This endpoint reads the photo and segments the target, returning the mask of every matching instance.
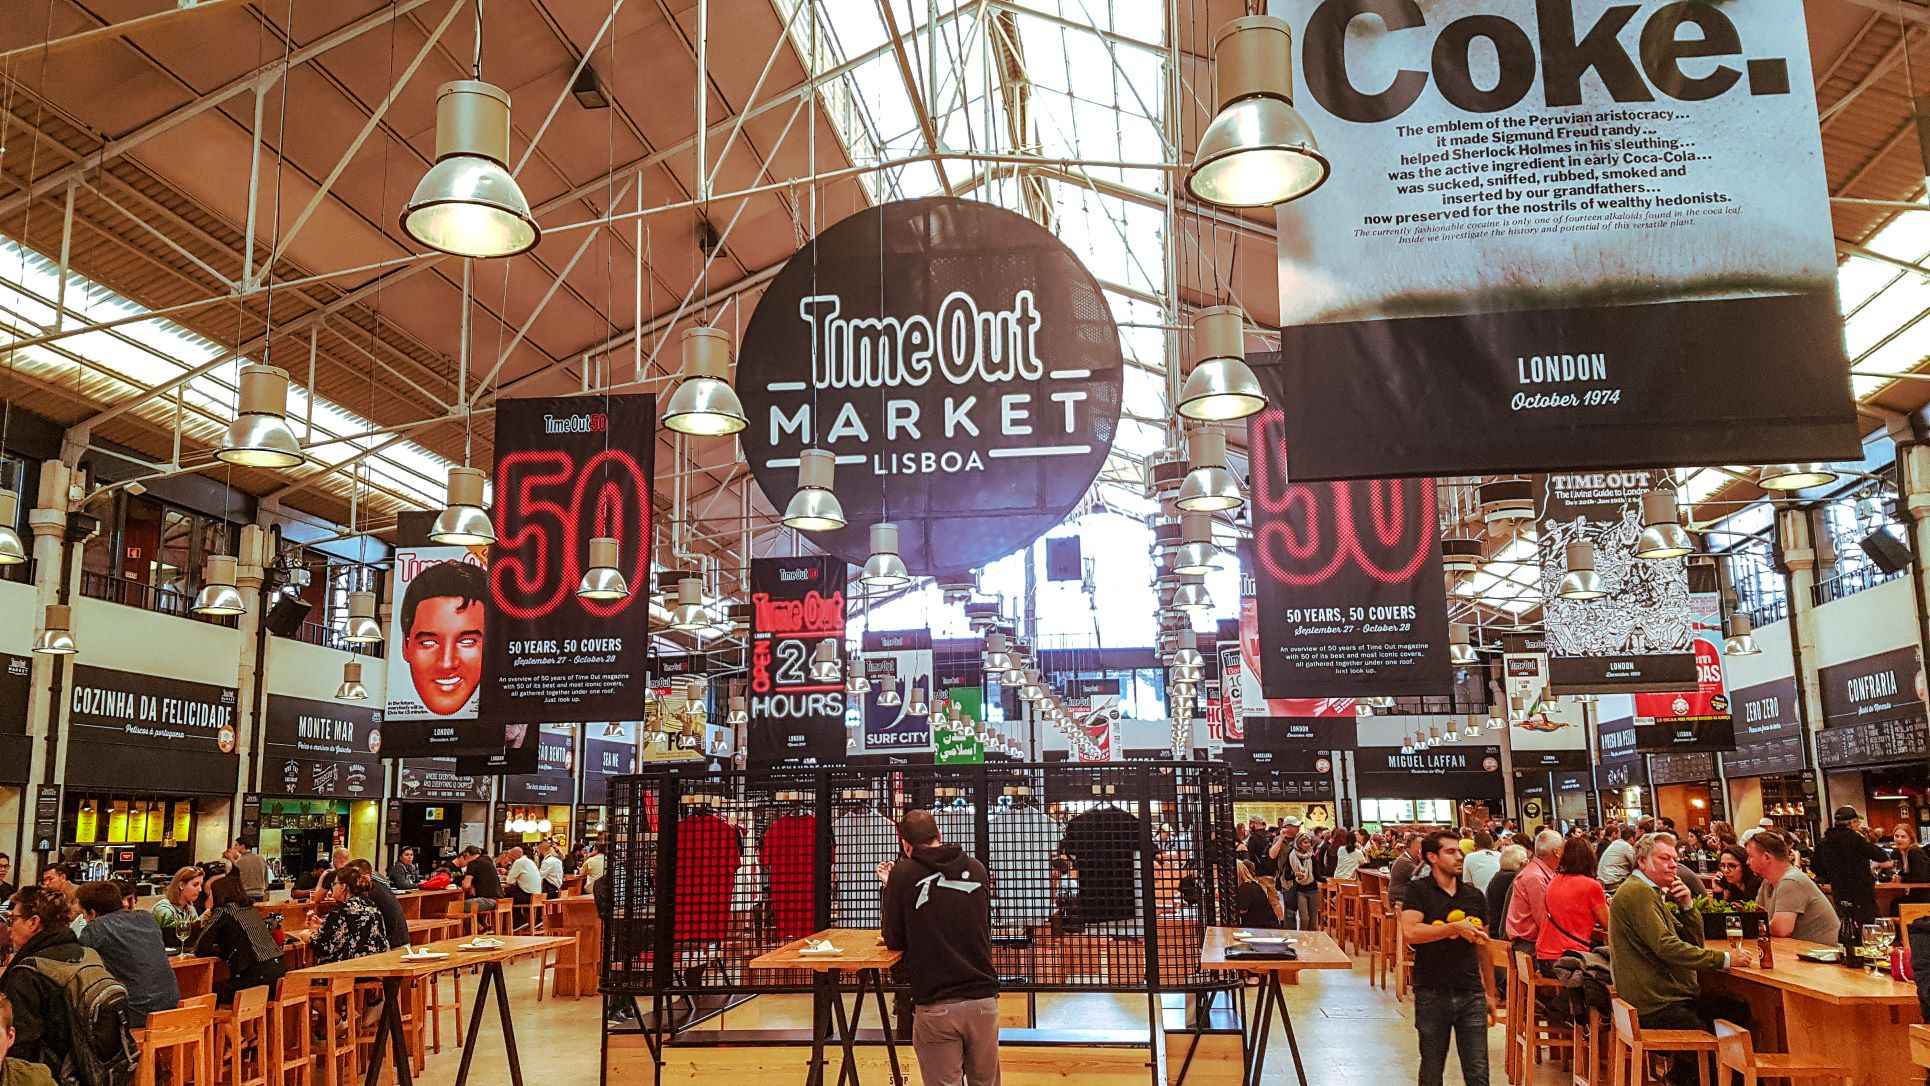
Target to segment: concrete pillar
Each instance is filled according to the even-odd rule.
[[[1813,589],[1816,583],[1818,559],[1809,509],[1792,505],[1776,511],[1776,528],[1778,548],[1785,571],[1789,606],[1793,672],[1796,681],[1805,733],[1805,746],[1825,825],[1832,805],[1824,774],[1816,767],[1814,733],[1822,727],[1823,713],[1816,664],[1816,622],[1814,616]]]
[[[238,761],[235,788],[229,810],[229,840],[239,835],[245,794],[258,790],[260,771],[255,753],[261,743],[261,729],[265,727],[262,694],[257,678],[262,663],[263,640],[260,636],[267,600],[262,590],[266,579],[265,535],[261,527],[252,524],[241,527],[236,583],[247,609],[238,617],[239,655],[236,680],[237,700],[235,729]]]
[[[49,858],[37,853],[31,871],[26,854],[34,850],[33,829],[36,800],[41,785],[60,781],[50,754],[50,737],[60,734],[64,698],[56,692],[67,688],[68,658],[34,653],[32,659],[27,721],[31,755],[22,813],[25,846],[16,861],[14,881],[22,886],[38,878],[39,865]],[[67,525],[69,470],[57,460],[42,463],[35,504],[28,516],[35,566],[35,630],[42,629],[46,605],[60,602],[60,580]]]

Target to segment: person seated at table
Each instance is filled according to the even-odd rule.
[[[200,914],[195,904],[203,889],[204,876],[200,867],[188,866],[179,869],[170,881],[161,899],[154,904],[151,911],[161,931],[165,944],[170,947],[180,946],[187,940],[189,928],[198,920]]]
[[[337,847],[332,851],[329,869],[321,874],[316,889],[318,896],[328,897],[333,891],[335,879],[339,877],[339,872],[351,861],[352,855],[346,847]]]
[[[1634,844],[1634,868],[1615,893],[1609,908],[1610,963],[1615,992],[1635,1009],[1644,1029],[1710,1029],[1718,1017],[1747,1027],[1751,1020],[1747,1005],[1731,997],[1701,992],[1697,973],[1757,964],[1752,950],[1726,952],[1704,949],[1701,916],[1689,908],[1694,897],[1679,877],[1674,835],[1649,832]],[[1696,1060],[1676,1059],[1668,1078],[1678,1086],[1690,1086],[1698,1081]]]
[[[435,871],[421,881],[417,889],[424,891],[432,891],[446,889],[457,880],[449,864],[438,865]]]
[[[1891,832],[1895,858],[1900,882],[1908,884],[1930,884],[1930,854],[1917,844],[1913,830],[1907,822],[1899,822]],[[1930,902],[1930,890],[1918,888],[1907,891],[1902,901],[1915,904]]]
[[[329,912],[312,942],[315,964],[326,964],[384,952],[391,948],[382,912],[372,898],[374,879],[365,868],[351,865],[338,870],[334,880],[345,896],[340,906]]]
[[[539,870],[545,893],[552,897],[561,896],[565,874],[559,846],[552,841],[546,841],[538,845]]]
[[[0,995],[11,1002],[15,1035],[13,1056],[45,1065],[61,1074],[71,1056],[70,1007],[65,988],[35,966],[38,959],[57,965],[72,965],[97,956],[80,944],[69,922],[75,916],[71,896],[60,890],[31,886],[17,890],[11,901],[10,941],[14,952],[4,973],[0,973]]]
[[[519,847],[512,847],[506,855],[509,864],[506,877],[510,885],[512,899],[515,905],[520,906],[528,904],[534,896],[544,890],[542,876],[536,863]]]
[[[414,848],[405,846],[399,853],[396,861],[389,866],[387,873],[388,882],[391,888],[398,891],[405,891],[419,888],[421,881],[419,869],[414,861],[416,853]]]
[[[1524,845],[1512,841],[1500,849],[1500,866],[1494,878],[1490,880],[1484,894],[1487,904],[1487,915],[1504,923],[1510,907],[1512,887],[1517,877],[1529,861],[1529,853]]]
[[[216,987],[218,1002],[227,1006],[238,991],[274,984],[286,971],[281,948],[273,937],[267,920],[254,905],[238,876],[229,874],[212,883],[211,898],[214,907],[194,947],[196,955],[218,958],[224,963],[227,975]]]
[[[150,1014],[179,1007],[180,995],[177,979],[168,959],[160,927],[152,914],[125,909],[122,885],[112,881],[96,881],[83,884],[76,893],[79,906],[89,921],[77,937],[82,946],[96,950],[105,966],[126,988],[131,1028],[142,1028]]]
[[[1718,853],[1716,877],[1709,884],[1708,895],[1715,900],[1731,904],[1757,901],[1763,880],[1751,869],[1746,847],[1731,844],[1723,846]]]
[[[411,942],[407,918],[391,888],[375,877],[372,865],[368,860],[356,859],[347,866],[361,868],[371,879],[370,899],[374,902],[384,918],[385,930],[391,948],[407,947]]]
[[[4,995],[0,995],[0,1086],[55,1086],[51,1070],[43,1064],[13,1057],[10,1053],[15,1039],[11,1004]]]
[[[1548,887],[1545,899],[1546,916],[1537,934],[1535,956],[1538,972],[1552,978],[1554,962],[1570,951],[1584,953],[1596,945],[1594,931],[1608,926],[1609,910],[1606,894],[1595,874],[1597,863],[1592,848],[1585,840],[1569,839],[1564,844],[1555,877]]]
[[[232,865],[227,859],[210,862],[200,865],[202,877],[200,889],[194,900],[195,910],[198,916],[205,915],[213,909],[210,894],[211,883],[228,874],[233,870]]]
[[[1255,877],[1250,864],[1244,860],[1236,861],[1238,885],[1235,902],[1240,927],[1265,929],[1280,927],[1283,918],[1282,907],[1271,880],[1263,880]]]
[[[76,893],[81,880],[81,868],[77,863],[62,862],[49,865],[41,870],[39,881],[39,887],[63,894],[69,901],[71,918],[70,928],[76,935],[84,928],[86,921],[80,914],[76,901]]]
[[[1766,831],[1753,836],[1746,847],[1748,864],[1761,881],[1756,901],[1764,912],[1769,933],[1776,937],[1791,937],[1817,943],[1834,944],[1839,938],[1839,916],[1828,899],[1809,876],[1795,867],[1787,840],[1777,831]]]

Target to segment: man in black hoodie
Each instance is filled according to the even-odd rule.
[[[1813,867],[1820,881],[1828,881],[1831,899],[1846,904],[1859,925],[1871,923],[1877,916],[1872,865],[1879,870],[1890,870],[1896,866],[1886,853],[1863,837],[1858,828],[1860,816],[1853,806],[1843,806],[1834,812],[1834,826],[1825,833],[1815,852]]]
[[[942,843],[936,821],[928,810],[910,810],[898,826],[904,856],[889,868],[883,892],[883,941],[888,948],[903,952],[903,975],[908,978],[915,1009],[913,1042],[923,1082],[930,1086],[998,1086],[998,976],[992,964],[990,941],[990,893],[986,868],[956,845]]]

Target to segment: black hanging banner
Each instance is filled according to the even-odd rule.
[[[1355,766],[1359,792],[1364,796],[1399,798],[1489,798],[1503,795],[1500,746],[1458,744],[1402,754],[1399,748],[1363,747],[1355,752]]]
[[[1800,711],[1794,677],[1787,677],[1732,691],[1732,701],[1737,713],[1737,745],[1734,751],[1724,754],[1722,764],[1725,776],[1735,778],[1795,774],[1803,771],[1805,760]]]
[[[365,798],[379,796],[384,782],[379,757],[382,741],[381,714],[375,709],[340,702],[311,700],[272,694],[268,695],[263,746],[262,790],[266,795]]]
[[[0,782],[23,784],[27,781],[32,745],[27,735],[27,721],[31,682],[31,661],[29,657],[0,653]]]
[[[497,536],[490,558],[491,614],[486,628],[481,719],[494,723],[604,721],[634,715],[647,694],[648,609],[656,408],[654,395],[504,399],[496,414],[493,519]],[[575,591],[590,563],[590,540],[609,536],[618,542],[618,568],[633,591],[613,601],[583,599]]]
[[[1598,726],[1599,759],[1598,778],[1601,787],[1615,789],[1647,783],[1646,758],[1637,748],[1637,731],[1631,699],[1615,699],[1629,704],[1612,713],[1608,709],[1609,698],[1602,699],[1603,717]]]
[[[1249,428],[1252,470],[1253,571],[1257,584],[1261,686],[1267,699],[1447,695],[1455,683],[1447,652],[1447,625],[1434,482],[1422,479],[1305,484],[1289,481],[1287,448],[1280,411],[1271,408],[1256,415]]]
[[[845,718],[846,700],[842,678],[813,678],[810,664],[820,645],[831,644],[842,677],[844,658],[846,563],[833,556],[752,559],[750,574],[752,614],[749,670],[749,758],[753,770],[840,762],[846,754]]]
[[[636,724],[631,722],[586,725],[583,748],[580,803],[588,805],[602,805],[608,803],[609,779],[635,772],[637,765],[637,749]]]
[[[503,802],[522,803],[572,804],[575,779],[575,727],[568,725],[544,725],[537,732],[537,762],[535,771],[504,776],[499,797]]]
[[[781,510],[797,487],[800,451],[813,445],[836,455],[836,489],[851,526],[812,535],[813,544],[856,565],[869,555],[868,526],[885,521],[899,526],[901,557],[914,574],[959,573],[1013,552],[1054,528],[1081,499],[1107,458],[1118,428],[1123,384],[1122,348],[1110,305],[1093,275],[1052,232],[1018,214],[981,201],[937,197],[888,203],[847,216],[805,245],[771,281],[744,331],[735,380],[751,424],[741,435],[744,456],[765,496]]]

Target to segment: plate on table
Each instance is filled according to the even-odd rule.
[[[815,943],[808,943],[798,951],[800,956],[813,957],[833,957],[842,955],[843,949],[829,942],[817,942]]]
[[[449,958],[450,954],[446,952],[434,951],[428,951],[417,953],[404,953],[403,960],[411,962],[422,962],[442,960]]]
[[[501,949],[505,944],[499,940],[489,939],[472,939],[471,941],[463,943],[457,945],[457,949],[469,951],[483,951]]]

